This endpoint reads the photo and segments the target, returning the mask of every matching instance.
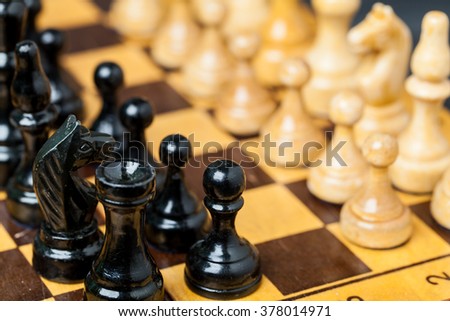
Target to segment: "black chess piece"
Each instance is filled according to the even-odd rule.
[[[163,164],[167,166],[167,172],[164,186],[159,194],[157,194],[155,201],[150,204],[147,209],[145,230],[148,241],[157,248],[164,251],[179,252],[186,252],[197,241],[202,238],[209,231],[210,224],[206,210],[202,204],[192,192],[188,188],[185,183],[183,170],[192,154],[192,150],[191,145],[188,139],[181,135],[178,134],[165,137],[162,141],[160,147],[160,158]]]
[[[98,198],[105,208],[106,220],[106,227],[105,240],[100,254],[93,264],[85,280],[85,292],[84,296],[86,300],[164,300],[163,278],[154,260],[150,254],[145,244],[144,223],[145,208],[149,201],[153,199],[155,192],[155,171],[148,163],[138,162],[134,160],[127,161],[104,162],[96,169],[96,184]]]
[[[125,129],[123,137],[123,157],[126,159],[136,159],[148,162],[156,169],[156,188],[158,194],[163,186],[165,178],[165,167],[155,160],[151,152],[151,147],[146,140],[145,131],[153,122],[155,114],[155,109],[149,102],[142,98],[134,97],[136,98],[131,98],[124,102],[119,111],[119,117]]]
[[[27,8],[22,2],[16,1],[2,1],[0,8],[0,24],[3,28],[0,28],[0,54],[2,58],[0,61],[0,154],[0,189],[4,189],[11,175],[19,163],[21,155],[23,151],[23,145],[19,130],[13,127],[8,120],[13,107],[11,100],[10,91],[11,84],[14,74],[14,50],[17,43],[22,40],[25,31],[25,27],[27,12]]]
[[[42,9],[42,5],[41,0],[23,0],[23,1],[27,7],[28,11],[26,24],[25,35],[25,39],[30,40],[37,42],[38,38],[38,32],[36,26],[36,19]]]
[[[111,62],[104,62],[98,65],[94,73],[94,81],[103,101],[103,105],[99,115],[93,124],[91,130],[108,134],[113,136],[117,141],[122,142],[123,138],[124,129],[118,115],[118,92],[124,83],[124,76],[121,67],[115,63]]]
[[[12,102],[15,108],[11,113],[10,120],[13,125],[20,130],[25,146],[21,161],[7,185],[7,195],[6,206],[13,218],[22,223],[32,226],[37,226],[40,222],[42,217],[37,198],[33,188],[32,166],[36,155],[48,138],[50,126],[56,118],[58,111],[55,105],[50,104],[50,84],[41,66],[38,46],[32,41],[26,40],[16,44],[15,55],[16,70],[12,81],[11,92]]]
[[[103,235],[98,229],[98,225],[94,215],[97,204],[96,191],[95,186],[79,176],[77,170],[93,162],[99,162],[109,158],[109,151],[115,144],[114,139],[106,134],[91,132],[81,124],[72,114],[55,133],[50,137],[39,151],[36,157],[33,168],[33,178],[35,189],[44,218],[33,244],[33,266],[37,272],[46,278],[54,281],[66,283],[83,280],[89,271],[93,261],[98,255],[102,245]]]
[[[206,195],[204,202],[212,216],[212,231],[202,240],[192,246],[186,257],[185,280],[191,290],[203,296],[215,299],[233,299],[245,296],[256,290],[261,280],[261,275],[259,254],[256,248],[245,239],[238,235],[235,228],[235,218],[238,211],[242,208],[244,201],[241,195],[245,188],[245,174],[241,167],[232,161],[224,160],[217,160],[208,166],[204,173],[203,180],[203,185]]]
[[[50,82],[51,90],[51,102],[59,107],[60,111],[58,117],[52,126],[58,128],[70,114],[76,115],[78,119],[83,120],[83,103],[80,97],[80,87],[76,84],[74,80],[70,75],[60,68],[59,58],[65,42],[64,38],[64,34],[60,31],[53,29],[47,29],[38,34],[38,43],[41,55],[41,60],[46,62],[42,63],[44,70]]]

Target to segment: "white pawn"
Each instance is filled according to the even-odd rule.
[[[351,51],[347,39],[347,34],[349,30],[351,21],[360,5],[360,0],[313,0],[312,5],[317,17],[317,28],[316,37],[311,48],[307,53],[305,57],[312,70],[312,77],[304,89],[305,108],[314,117],[323,118],[327,119],[330,100],[336,94],[342,90],[348,90],[356,89],[356,82],[355,73],[360,59]]]
[[[253,33],[251,32],[260,33],[263,23],[266,21],[269,10],[267,0],[227,0],[228,12],[222,30],[224,34],[228,37],[244,32]]]
[[[319,166],[311,166],[307,183],[307,186],[310,192],[320,199],[333,203],[342,204],[353,196],[363,185],[367,179],[368,165],[354,141],[352,127],[358,121],[362,114],[364,103],[360,96],[353,92],[349,91],[345,91],[338,94],[331,100],[330,109],[330,119],[335,125],[333,136],[331,142],[321,154],[319,158],[320,162]],[[337,149],[339,158],[335,157],[329,159],[333,148]]]
[[[431,212],[433,217],[439,224],[448,229],[450,229],[450,166],[445,173],[443,177],[437,185],[433,193],[431,204]]]
[[[254,56],[260,41],[256,33],[242,33],[232,37],[229,42],[229,48],[231,52],[238,60],[234,77],[233,77],[221,93],[215,115],[217,120],[223,128],[235,135],[244,136],[248,136],[257,134],[263,124],[274,111],[276,106],[268,91],[257,82],[250,64],[250,59]]]
[[[362,153],[370,165],[369,177],[366,185],[345,203],[341,211],[340,225],[343,235],[352,242],[363,247],[378,249],[386,249],[401,245],[410,238],[412,231],[411,209],[403,204],[392,187],[388,174],[388,168],[395,160],[398,154],[398,145],[395,138],[387,134],[373,134],[364,141]]]
[[[199,29],[196,23],[192,17],[191,9],[188,0],[172,0],[168,10],[167,17],[159,28],[155,36],[152,47],[152,56],[156,63],[166,68],[171,69],[180,68],[184,63],[195,46],[199,37]]]
[[[412,193],[431,193],[443,173],[450,165],[450,146],[443,132],[439,117],[439,113],[444,101],[450,94],[450,82],[448,78],[450,71],[450,50],[448,42],[449,21],[445,12],[433,11],[426,14],[422,23],[421,37],[411,60],[412,75],[406,80],[406,89],[412,98],[414,107],[412,119],[406,129],[399,137],[399,155],[390,172],[394,185],[404,191]]]
[[[280,66],[280,80],[286,90],[279,109],[275,113],[261,129],[261,139],[265,141],[269,140],[274,146],[267,149],[263,152],[268,153],[270,162],[274,162],[279,167],[287,167],[291,168],[309,164],[315,160],[323,147],[325,139],[324,134],[313,122],[310,116],[304,111],[301,93],[301,89],[308,80],[310,76],[310,71],[308,65],[302,60],[298,58],[289,58]]]
[[[216,98],[223,86],[230,78],[232,66],[232,59],[225,45],[221,34],[219,28],[226,14],[226,7],[223,0],[194,0],[193,5],[199,21],[204,27],[199,42],[195,44],[194,50],[187,60],[182,70],[184,84],[184,88],[188,95],[195,98],[212,99]]]
[[[152,39],[163,15],[164,11],[163,1],[159,0],[114,0],[111,6],[108,18],[109,24],[121,34],[129,39],[145,43]]]

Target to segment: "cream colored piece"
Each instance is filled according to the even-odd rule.
[[[311,13],[305,6],[297,0],[272,0],[268,19],[264,25],[262,31],[262,45],[254,59],[253,64],[257,79],[260,83],[267,87],[275,87],[281,85],[279,77],[280,69],[280,65],[289,57],[295,56],[303,45],[309,41],[313,34],[314,19]]]
[[[373,134],[364,141],[362,153],[370,165],[369,176],[367,183],[361,190],[345,203],[341,211],[340,225],[343,235],[354,243],[363,247],[378,249],[385,249],[398,246],[406,242],[412,234],[412,228],[411,213],[408,207],[403,204],[393,189],[388,176],[388,166],[394,162],[398,154],[398,145],[396,140],[393,136],[386,134]]]
[[[164,67],[171,69],[180,68],[184,63],[192,51],[198,40],[199,36],[199,29],[196,23],[192,17],[192,13],[188,0],[172,0],[168,10],[167,17],[159,28],[155,36],[152,47],[152,56],[155,62]]]
[[[377,2],[363,21],[350,30],[348,38],[353,49],[361,54],[362,60],[357,74],[358,88],[366,104],[362,118],[355,126],[354,130],[358,146],[362,146],[365,139],[372,133],[382,132],[397,136],[405,127],[409,119],[409,115],[405,107],[404,98],[404,82],[407,75],[412,43],[410,30],[402,20],[398,18],[391,7]]]
[[[330,111],[330,119],[335,125],[334,133],[331,142],[321,154],[319,158],[320,162],[317,166],[311,166],[307,182],[307,186],[310,192],[320,199],[333,203],[342,204],[349,199],[362,187],[366,180],[368,171],[368,166],[360,151],[354,142],[352,127],[359,119],[362,114],[364,103],[360,96],[353,92],[349,91],[345,91],[338,94],[331,100]],[[329,158],[333,155],[332,149],[337,150],[338,157]]]
[[[450,165],[450,146],[443,132],[439,118],[439,113],[445,99],[450,96],[450,82],[448,78],[450,71],[450,50],[448,42],[449,20],[444,12],[433,11],[426,14],[422,22],[422,30],[420,39],[411,60],[412,75],[407,79],[406,89],[412,98],[414,107],[412,119],[405,131],[399,137],[400,150],[398,158],[390,170],[392,179],[395,186],[404,191],[412,193],[431,193],[443,173]]]
[[[439,224],[448,229],[450,229],[450,167],[449,167],[440,181],[436,186],[433,195],[431,203],[431,212],[433,217]]]
[[[216,110],[216,119],[221,126],[232,134],[242,136],[248,136],[257,134],[270,115],[274,112],[276,105],[266,89],[261,86],[256,80],[252,69],[250,65],[250,59],[255,53],[259,43],[259,39],[258,34],[239,34],[231,38],[229,44],[229,48],[238,61],[236,71],[234,76],[227,85],[221,94],[218,100],[218,106]]]
[[[226,8],[223,0],[193,0],[195,14],[204,28],[202,32],[200,40],[189,57],[182,69],[185,92],[194,98],[211,99],[215,99],[225,83],[229,80],[231,74],[232,64],[232,59],[225,45],[221,34],[219,28],[226,14]]]
[[[317,17],[317,28],[316,37],[312,46],[305,57],[312,70],[312,77],[304,89],[304,96],[306,109],[312,116],[327,119],[330,101],[334,95],[343,90],[351,90],[356,89],[356,83],[355,74],[359,61],[358,57],[351,52],[347,40],[347,35],[350,25],[352,19],[360,5],[360,0],[313,0],[312,5]]]
[[[282,64],[280,71],[281,83],[286,87],[286,91],[282,100],[280,107],[264,126],[261,131],[261,140],[268,141],[274,146],[264,149],[265,157],[278,166],[288,168],[297,167],[308,164],[315,160],[323,147],[325,139],[324,134],[319,128],[315,126],[310,117],[304,110],[300,90],[303,85],[308,81],[310,74],[309,68],[305,62],[298,58],[290,58]]]
[[[148,43],[148,41],[152,39],[164,13],[164,3],[160,0],[114,0],[109,11],[108,23],[120,33],[127,38],[144,43]]]
[[[229,37],[243,32],[248,33],[254,32],[259,34],[263,25],[267,18],[268,14],[268,0],[227,0],[227,13],[225,21],[222,28],[224,34]]]

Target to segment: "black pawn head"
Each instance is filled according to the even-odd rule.
[[[41,0],[24,0],[24,2],[28,10],[26,28],[26,37],[34,39],[34,34],[36,31],[36,19],[37,15],[41,12],[42,8],[42,5]]]
[[[63,47],[65,43],[64,35],[61,31],[54,29],[46,29],[39,34],[38,42],[41,49],[45,54],[52,62],[56,60]]]
[[[207,167],[203,176],[203,184],[204,190],[208,198],[218,201],[227,202],[233,201],[239,198],[244,191],[246,186],[246,179],[245,174],[241,166],[230,160],[216,160]]]
[[[102,95],[115,95],[118,89],[123,86],[124,82],[124,77],[123,72],[120,66],[115,63],[111,62],[103,62],[96,67],[94,74],[94,80],[97,88]]]
[[[143,130],[151,125],[154,119],[154,109],[150,103],[144,99],[140,98],[131,98],[124,103],[121,108],[119,112],[119,116],[122,123],[129,131],[135,131],[139,132]]]
[[[42,68],[40,60],[39,49],[34,41],[26,40],[16,44],[15,54],[16,72],[11,87],[12,99],[14,106],[25,112],[35,112],[40,111],[47,107],[50,101],[50,85],[47,77]]]
[[[163,139],[160,145],[160,158],[161,162],[167,166],[184,167],[192,155],[192,149],[191,145],[189,141],[185,136],[178,134],[174,134],[168,136]]]

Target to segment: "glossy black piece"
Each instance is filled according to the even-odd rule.
[[[98,65],[94,73],[94,80],[99,93],[100,93],[103,103],[101,111],[99,115],[93,124],[91,130],[108,134],[114,137],[119,142],[123,141],[124,128],[119,118],[118,111],[119,108],[118,103],[118,92],[124,83],[124,76],[121,67],[115,63],[111,62],[104,62]]]
[[[38,38],[38,34],[36,24],[36,19],[42,9],[42,5],[41,0],[23,0],[23,1],[27,7],[28,11],[25,33],[25,39],[30,40],[32,40],[36,42]]]
[[[0,189],[4,189],[12,173],[19,163],[21,155],[23,151],[23,144],[20,136],[20,132],[10,124],[9,117],[13,107],[11,100],[10,91],[11,84],[14,74],[15,67],[14,56],[14,51],[16,43],[22,40],[25,30],[25,26],[27,14],[27,8],[23,2],[19,1],[10,1],[0,0],[0,26],[0,55],[3,59],[0,59]]]
[[[78,119],[83,120],[84,113],[83,110],[83,103],[80,97],[80,89],[71,77],[66,73],[61,70],[59,60],[60,55],[65,43],[64,34],[60,31],[53,29],[47,29],[38,34],[38,43],[41,53],[43,68],[50,82],[51,90],[51,102],[59,107],[60,111],[58,116],[53,125],[54,128],[58,128],[70,114],[76,115]]]
[[[21,162],[8,182],[6,206],[13,218],[26,225],[37,226],[41,222],[42,216],[33,186],[32,166],[38,152],[47,140],[50,126],[56,118],[58,112],[57,107],[49,103],[50,99],[50,85],[40,63],[39,51],[37,45],[32,41],[26,40],[17,44],[15,52],[16,71],[12,82],[11,91],[12,102],[15,108],[10,114],[10,122],[20,130],[25,146],[25,150],[22,156]]]
[[[181,135],[178,134],[165,137],[162,141],[160,147],[160,158],[163,164],[167,165],[167,174],[164,186],[159,194],[157,194],[155,201],[148,206],[145,227],[147,239],[151,244],[161,250],[173,252],[185,252],[198,240],[204,237],[210,228],[210,223],[206,210],[200,201],[196,197],[187,187],[184,178],[183,169],[188,161],[192,154],[192,150],[191,145],[188,139]]]
[[[94,218],[97,202],[95,186],[79,176],[77,170],[91,163],[109,159],[109,150],[115,143],[112,137],[105,134],[92,132],[80,124],[72,114],[55,133],[50,137],[37,154],[33,168],[33,179],[37,195],[44,219],[33,243],[33,266],[37,272],[46,278],[54,281],[66,283],[83,280],[89,271],[93,261],[99,254],[102,244],[103,235],[98,229],[97,222]]]
[[[154,119],[155,113],[154,107],[147,101],[141,98],[135,97],[136,98],[131,98],[124,102],[119,111],[119,117],[125,129],[123,137],[123,155],[124,159],[136,159],[142,161],[148,162],[156,169],[156,189],[158,194],[160,192],[164,184],[166,174],[165,167],[154,159],[153,155],[151,153],[151,146],[147,140],[145,135],[145,131],[152,123]]]
[[[155,192],[155,171],[149,164],[131,160],[129,161],[104,162],[96,169],[96,184],[98,198],[105,208],[106,220],[106,228],[105,241],[99,256],[94,262],[90,271],[85,280],[85,292],[84,296],[86,300],[164,300],[163,278],[145,244],[144,225],[145,206],[153,199]]]
[[[217,160],[208,166],[204,173],[203,184],[206,195],[204,202],[211,214],[213,227],[211,232],[202,240],[193,245],[186,256],[185,281],[191,290],[203,296],[215,299],[234,299],[245,296],[256,290],[261,280],[261,275],[259,254],[256,248],[244,238],[239,237],[235,228],[235,220],[237,212],[242,208],[244,201],[241,195],[245,188],[245,175],[243,169],[236,163],[226,160]]]

